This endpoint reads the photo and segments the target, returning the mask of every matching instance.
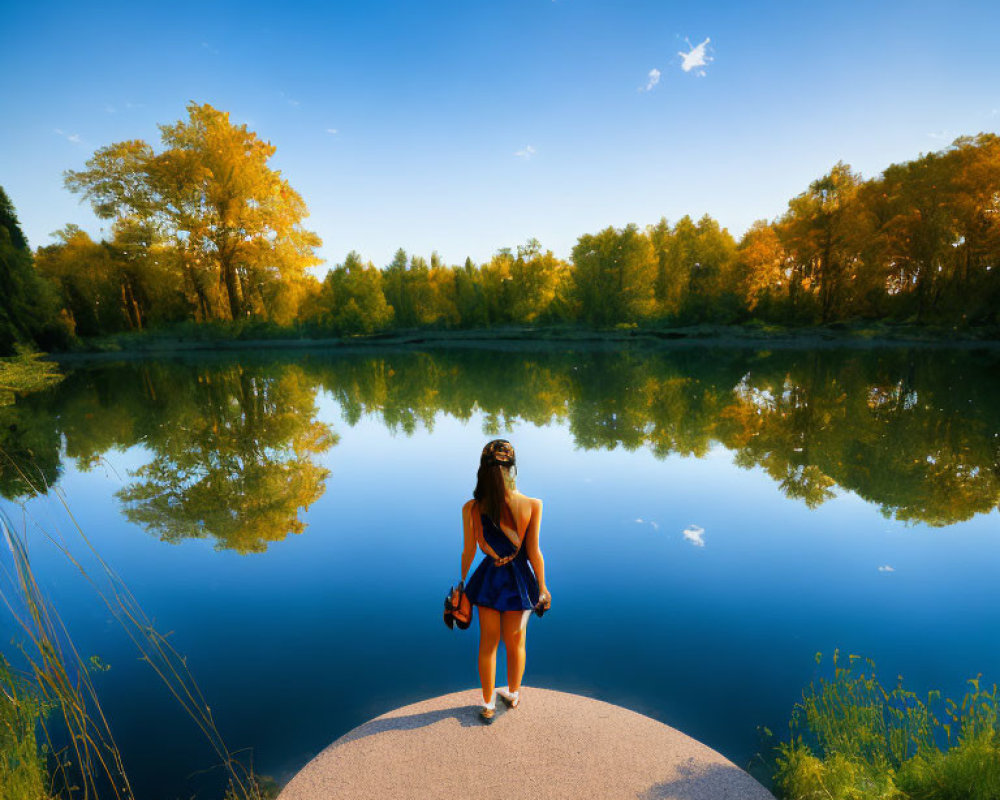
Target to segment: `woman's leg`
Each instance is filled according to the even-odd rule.
[[[508,683],[508,691],[513,692],[519,691],[525,668],[526,658],[526,631],[527,623],[531,610],[519,611],[506,611],[502,613],[501,627],[506,652]]]
[[[477,606],[480,626],[480,639],[478,661],[478,666],[484,701],[488,704],[493,698],[495,682],[496,654],[502,631],[501,620],[501,612],[485,606]]]

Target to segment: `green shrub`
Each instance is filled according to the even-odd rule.
[[[1000,725],[998,721],[997,686],[985,691],[976,677],[960,705],[932,690],[925,700],[904,688],[901,675],[893,689],[887,689],[878,679],[873,662],[849,655],[844,667],[837,651],[833,654],[833,679],[822,678],[810,684],[792,713],[790,741],[778,745],[773,777],[776,794],[787,800],[822,798],[832,800],[996,800],[1000,797]]]

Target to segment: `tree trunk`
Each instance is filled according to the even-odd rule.
[[[243,316],[243,309],[241,299],[239,292],[238,279],[235,268],[227,258],[221,263],[222,272],[222,276],[225,283],[229,303],[230,315],[232,320],[237,320]]]

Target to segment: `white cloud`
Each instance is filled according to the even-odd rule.
[[[338,129],[334,128],[327,128],[326,131],[329,134],[334,135],[338,133]]]
[[[890,565],[883,565],[878,567],[878,571],[884,573],[888,573],[895,572],[895,568]]]
[[[105,108],[106,113],[111,114],[115,114],[117,110],[113,105],[107,104],[106,103]]]
[[[206,41],[201,43],[202,48],[206,50],[214,55],[218,55],[219,51],[211,46]]]
[[[658,69],[654,68],[649,71],[647,83],[645,87],[640,87],[640,91],[651,91],[659,82],[661,77],[661,73]]]
[[[530,145],[526,145],[523,149],[515,152],[514,155],[518,157],[522,158],[526,160],[531,158],[536,152],[536,149]]]
[[[694,546],[699,547],[704,547],[704,529],[697,525],[691,525],[687,528],[683,530],[683,538]]]
[[[687,45],[692,48],[686,53],[679,50],[678,54],[682,57],[681,69],[686,72],[696,71],[699,76],[705,76],[705,68],[713,59],[707,52],[707,46],[711,40],[707,37],[705,40],[696,46],[691,47],[690,42]]]
[[[74,133],[70,134],[58,128],[54,129],[54,133],[63,137],[68,141],[74,144],[81,144],[82,140],[79,134]]]
[[[650,521],[650,525],[655,529],[653,530],[659,530],[659,526],[657,522],[655,521]]]
[[[635,522],[639,524],[643,524],[644,522],[645,521],[641,518],[637,518],[636,517]]]

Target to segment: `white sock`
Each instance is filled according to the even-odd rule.
[[[495,691],[493,695],[488,703],[484,702],[483,705],[485,709],[495,710],[496,694]]]

